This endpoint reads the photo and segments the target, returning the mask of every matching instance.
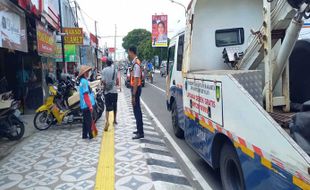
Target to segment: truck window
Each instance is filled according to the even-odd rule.
[[[181,71],[182,69],[183,58],[184,44],[184,34],[180,36],[179,39],[178,45],[177,60],[177,71]]]
[[[235,29],[230,29],[218,30],[215,32],[216,46],[219,47],[229,46],[240,45],[244,43],[244,29],[242,28],[233,28]]]
[[[168,75],[171,70],[174,63],[175,51],[175,45],[170,47],[169,46],[168,54],[167,69],[167,73]]]

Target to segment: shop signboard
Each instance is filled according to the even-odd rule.
[[[41,24],[42,23],[37,22],[36,24],[37,32],[37,50],[39,55],[45,55],[51,57],[55,56],[56,45],[55,40],[55,35]]]
[[[16,50],[24,52],[28,52],[27,39],[26,26],[25,15],[22,10],[21,10],[8,0],[1,0],[0,3],[0,22],[1,20],[0,29],[0,47],[7,48],[7,49]]]
[[[41,0],[42,4],[43,13],[42,14],[49,24],[54,28],[59,31],[60,27],[59,7],[58,1],[59,0]]]
[[[77,62],[77,49],[76,45],[66,45],[64,46],[65,50],[65,62]],[[62,51],[61,47],[62,48],[60,43],[57,43],[56,52],[56,60],[54,61],[59,62],[63,62],[62,55]]]
[[[108,48],[108,52],[111,53],[115,53],[116,49],[117,48]]]
[[[67,44],[83,45],[83,41],[84,37],[83,30],[82,28],[63,28],[63,33],[67,33],[66,34],[64,37],[64,43]]]
[[[94,35],[91,33],[90,34],[90,45],[93,47],[97,47],[98,43],[98,38]]]
[[[167,23],[168,25],[168,16],[166,15],[153,15],[152,18],[152,47],[167,47],[168,45],[168,37],[167,33],[168,29]]]
[[[19,6],[23,8],[23,9],[36,15],[37,16],[39,16],[42,12],[43,5],[42,2],[44,0],[18,0],[18,2]]]
[[[81,64],[84,65],[89,65],[91,66],[93,61],[91,60],[93,60],[92,55],[93,55],[92,50],[93,49],[89,46],[82,46],[80,47],[81,55]]]
[[[65,45],[65,61],[68,62],[77,62],[77,52],[76,45],[71,45],[67,44],[69,45]]]
[[[55,57],[55,61],[58,62],[62,62],[63,61],[62,56],[62,48],[61,43],[56,43]]]

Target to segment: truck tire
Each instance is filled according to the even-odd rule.
[[[221,150],[220,159],[220,171],[223,189],[226,190],[245,190],[245,186],[242,169],[241,166],[239,159],[234,147],[230,144],[229,143],[225,143],[222,148]]]
[[[181,139],[185,138],[184,137],[184,131],[179,127],[179,123],[178,119],[179,121],[178,115],[177,106],[175,101],[173,101],[171,109],[172,123],[173,128],[175,136]]]

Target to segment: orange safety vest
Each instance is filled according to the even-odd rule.
[[[133,88],[134,84],[134,68],[136,64],[140,66],[140,76],[138,80],[138,86],[141,86],[142,84],[142,78],[141,80],[142,76],[142,72],[141,63],[139,59],[137,57],[134,62],[135,62],[133,65],[131,69],[130,76],[130,84]]]

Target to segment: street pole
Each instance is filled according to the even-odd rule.
[[[78,26],[79,28],[78,14],[77,7],[78,9],[77,4],[77,3],[78,2],[74,1],[75,7],[76,21],[77,28]]]
[[[74,1],[75,7],[76,21],[76,26],[79,27],[78,14],[78,9],[77,11],[78,8],[77,3],[78,2]],[[78,45],[79,55],[80,66],[82,63],[82,57],[80,45]]]
[[[96,68],[98,69],[99,68],[98,61],[98,43],[97,28],[97,21],[95,21],[95,29],[96,43],[95,53],[96,59],[95,57],[96,61]]]
[[[185,18],[187,15],[187,8],[185,7],[186,6],[181,3],[173,0],[170,0],[171,2],[183,7],[185,11]]]
[[[64,72],[65,71],[66,74],[67,68],[65,61],[65,56],[64,41],[64,37],[65,36],[61,35],[61,41],[62,51],[63,63],[65,68]],[[61,33],[63,32],[63,28],[62,15],[62,9],[61,0],[58,0],[59,6],[59,13],[60,25],[60,29]]]
[[[116,44],[117,30],[117,26],[115,23],[115,29],[114,42],[114,50],[115,48],[114,57],[114,61],[116,61]]]

